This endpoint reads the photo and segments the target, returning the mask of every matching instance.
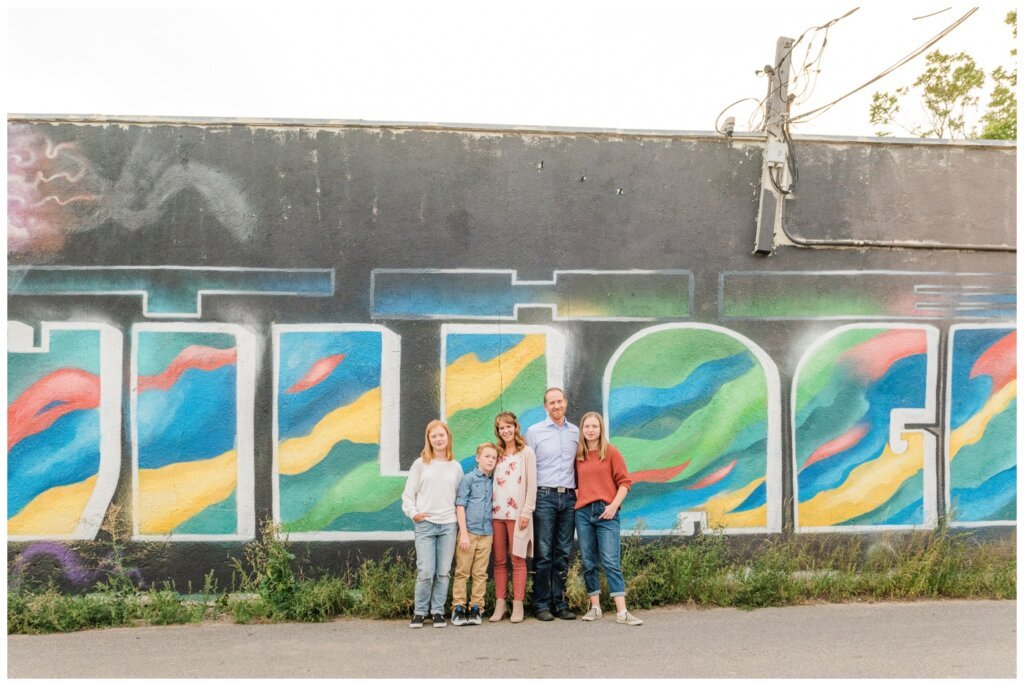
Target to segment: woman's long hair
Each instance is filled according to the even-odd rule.
[[[429,464],[433,458],[433,450],[429,438],[430,433],[437,427],[443,427],[448,437],[448,443],[445,450],[446,456],[446,460],[450,461],[454,459],[452,435],[447,425],[442,420],[432,420],[427,424],[425,432],[425,442],[424,447],[420,454],[420,458],[424,464]]]
[[[585,461],[588,450],[587,442],[582,433],[583,424],[590,418],[595,418],[598,422],[600,429],[597,452],[601,461],[605,460],[606,456],[606,451],[608,444],[605,427],[602,415],[597,412],[589,412],[584,414],[580,421],[580,438],[577,450],[576,457],[577,461]]]
[[[521,428],[514,413],[505,411],[500,413],[495,417],[494,424],[494,433],[498,440],[497,442],[500,447],[499,453],[499,457],[504,457],[506,449],[504,440],[498,431],[499,423],[505,423],[512,424],[515,428],[514,442],[515,448],[514,454],[522,450],[526,443],[521,433]]]

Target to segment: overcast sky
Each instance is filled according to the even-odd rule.
[[[941,1],[689,2],[470,2],[377,0],[322,6],[300,2],[212,2],[209,7],[138,7],[139,2],[125,2],[114,8],[10,8],[8,14],[7,109],[8,113],[299,118],[711,131],[718,113],[733,100],[764,97],[768,81],[754,72],[773,60],[777,37],[795,37],[858,6],[862,9],[831,27],[815,85],[794,104],[794,115],[825,104],[870,79],[917,48],[968,11],[972,5]],[[1011,31],[1002,22],[1012,2],[989,2],[935,47],[946,52],[967,50],[987,72],[999,64],[1010,65]],[[828,113],[793,128],[796,134],[874,135],[866,113],[872,92],[910,83],[923,68],[924,56],[834,107]],[[746,131],[755,102],[747,101],[729,111]],[[802,45],[794,53],[799,66],[806,54]],[[822,44],[819,31],[811,54]]]

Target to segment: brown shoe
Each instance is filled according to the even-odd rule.
[[[524,603],[520,600],[513,600],[512,607],[512,611],[510,619],[510,623],[521,623],[524,619]]]

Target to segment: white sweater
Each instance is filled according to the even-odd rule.
[[[410,518],[419,513],[427,513],[426,521],[438,524],[456,523],[455,503],[458,487],[464,474],[460,462],[434,459],[428,465],[418,457],[411,467],[402,498],[404,513]]]

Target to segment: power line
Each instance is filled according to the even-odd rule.
[[[722,117],[729,109],[742,102],[749,100],[757,102],[757,99],[752,97],[748,97],[746,98],[742,98],[726,106],[719,114],[716,118],[714,126],[716,132],[722,135],[726,133],[719,128],[719,123]]]
[[[805,55],[800,70],[791,80],[795,88],[801,76],[816,64],[820,63],[827,41],[828,30],[837,23],[853,14],[861,8],[857,6],[842,15],[830,20],[820,25],[808,27],[803,31],[773,67],[767,66],[764,71],[770,75],[772,68],[776,72],[810,33],[811,35],[805,46]],[[767,101],[780,90],[781,84],[772,89],[769,83],[770,90],[765,97],[757,101],[757,106],[748,119],[748,130],[753,131],[763,130],[766,124],[764,109]],[[815,58],[809,62],[808,61],[816,36],[819,31],[824,31],[823,41]],[[812,85],[810,79],[803,88],[798,97],[803,97],[809,86],[811,94],[817,82],[816,70]],[[753,123],[757,114],[761,115],[756,125]],[[744,101],[751,98],[746,98],[737,101],[728,107]],[[811,97],[809,92],[806,97]]]
[[[974,7],[930,40],[877,75],[866,82],[832,101],[810,111],[791,117],[788,122],[793,123],[810,120],[812,115],[819,116],[839,102],[886,76],[915,58],[954,30],[980,8]]]

